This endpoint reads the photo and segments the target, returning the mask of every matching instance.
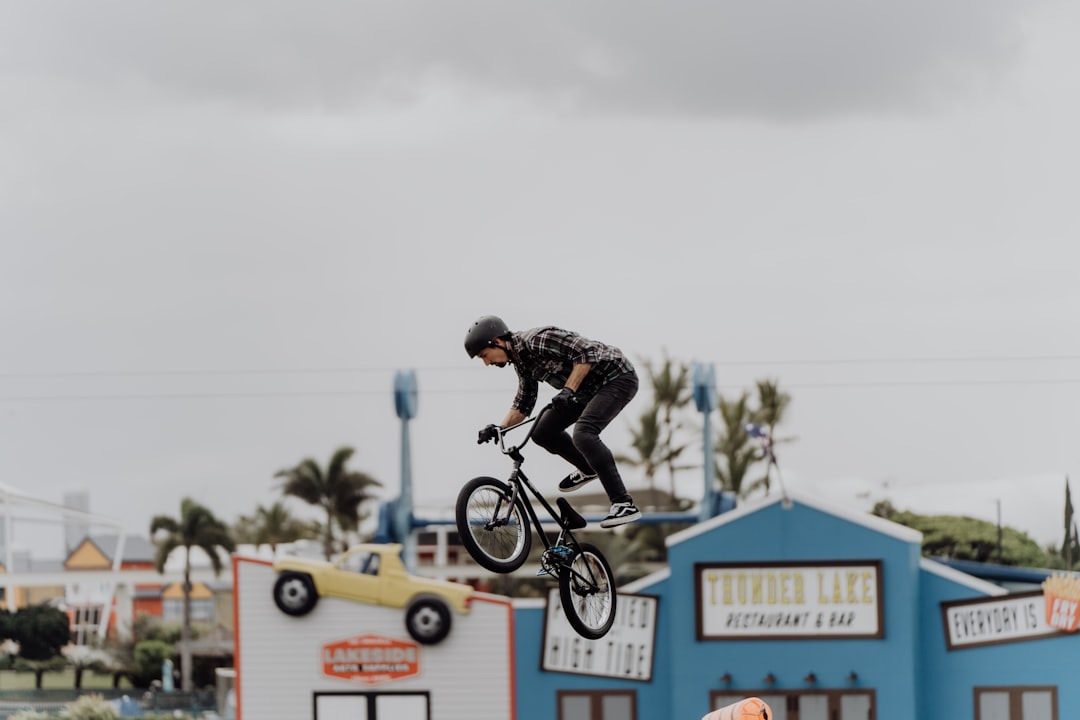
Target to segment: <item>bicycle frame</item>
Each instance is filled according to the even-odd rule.
[[[523,504],[530,521],[547,549],[559,544],[567,537],[576,545],[571,527],[577,519],[584,527],[584,519],[572,509],[564,498],[559,498],[558,503],[561,513],[556,511],[529,479],[521,468],[524,460],[521,450],[531,438],[537,422],[552,406],[548,405],[533,417],[511,426],[498,429],[498,439],[501,452],[513,460],[513,468],[508,481],[513,488],[506,510],[511,510],[520,493],[524,500]],[[529,497],[530,492],[561,529],[553,543]],[[519,444],[508,448],[505,444],[505,434],[530,423],[533,425]],[[496,516],[500,513],[497,507]]]
[[[492,572],[509,573],[517,570],[527,561],[532,542],[531,530],[535,530],[537,542],[543,543],[538,576],[548,575],[557,577],[562,606],[570,625],[586,639],[599,639],[611,629],[616,608],[615,576],[599,549],[587,542],[579,542],[572,531],[587,528],[587,521],[562,497],[550,504],[522,469],[524,458],[521,449],[530,441],[539,421],[550,408],[549,404],[533,417],[511,426],[481,433],[481,442],[496,440],[501,452],[512,460],[513,468],[506,482],[485,476],[473,478],[462,488],[455,506],[456,522],[465,548],[478,563]],[[531,425],[519,445],[507,445],[506,435],[525,425]],[[549,532],[550,522],[542,520],[536,504],[540,506],[560,529],[557,533]]]

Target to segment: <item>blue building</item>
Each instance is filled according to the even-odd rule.
[[[698,720],[709,711],[748,696],[760,696],[771,705],[776,720],[1046,720],[1080,718],[1080,686],[1071,682],[1080,654],[1079,638],[1050,624],[1042,590],[1016,593],[921,556],[920,533],[871,515],[826,505],[810,498],[791,496],[789,500],[773,497],[705,521],[668,539],[669,567],[620,589],[618,621],[609,636],[592,642],[572,636],[560,626],[556,592],[543,601],[517,601],[514,612],[514,636],[516,720]]]

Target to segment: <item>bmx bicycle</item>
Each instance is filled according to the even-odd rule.
[[[562,497],[557,499],[558,512],[540,493],[521,469],[524,459],[521,450],[529,441],[540,417],[551,408],[548,404],[536,415],[519,423],[496,431],[498,448],[513,461],[513,469],[507,481],[485,476],[473,478],[463,486],[456,500],[455,517],[462,545],[476,562],[489,571],[505,574],[519,569],[527,560],[531,549],[533,529],[546,548],[540,556],[541,573],[555,577],[558,582],[562,607],[569,623],[578,634],[588,639],[599,639],[609,631],[614,623],[617,599],[614,576],[607,560],[594,545],[576,541],[573,531],[586,527],[587,521]],[[553,537],[545,530],[530,494],[558,526],[558,532]],[[507,447],[505,438],[507,433],[532,423],[519,445]]]

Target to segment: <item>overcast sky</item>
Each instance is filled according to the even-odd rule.
[[[129,532],[146,534],[152,514],[178,514],[181,497],[194,496],[229,522],[279,498],[274,473],[311,455],[324,462],[342,444],[357,448],[352,467],[381,479],[383,499],[399,491],[401,432],[390,393],[395,369],[417,369],[420,413],[410,427],[414,482],[421,507],[447,507],[465,479],[508,470],[503,458],[474,442],[477,428],[502,418],[514,391],[514,373],[470,363],[461,346],[464,332],[479,314],[498,313],[515,329],[554,323],[621,347],[634,359],[711,363],[727,397],[771,377],[793,396],[780,461],[788,487],[846,504],[887,498],[903,509],[996,517],[1044,542],[1061,542],[1064,477],[1080,472],[1080,365],[1077,182],[1080,116],[1080,5],[1055,0],[868,3],[849,0],[726,2],[232,2],[59,2],[11,0],[0,12],[0,481],[53,502],[71,488],[90,491],[91,512],[121,519]],[[651,400],[645,389],[607,434],[616,450],[628,450],[628,427]],[[528,457],[535,480],[550,488],[567,469],[538,450]],[[61,541],[41,541],[17,526],[17,541],[44,557],[60,557]],[[683,494],[701,496],[700,470],[679,479]]]

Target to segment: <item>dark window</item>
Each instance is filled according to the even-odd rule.
[[[430,697],[428,693],[387,692],[380,693],[350,692],[317,692],[313,694],[313,716],[315,720],[322,718],[355,718],[365,720],[431,720]]]
[[[557,691],[558,720],[636,720],[636,693],[632,691]]]
[[[1058,720],[1057,686],[1010,686],[1008,687],[974,687],[975,713],[975,720]]]

